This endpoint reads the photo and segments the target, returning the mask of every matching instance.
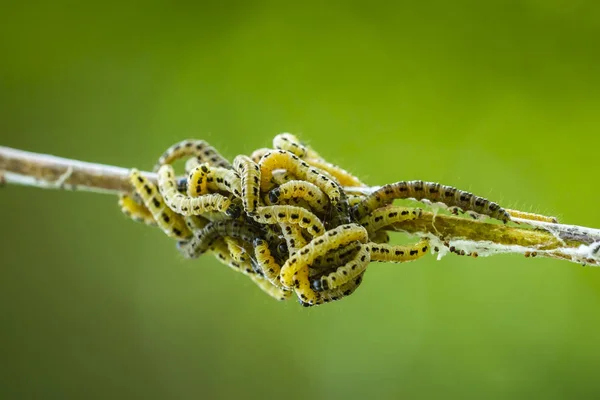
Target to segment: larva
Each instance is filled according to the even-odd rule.
[[[202,195],[198,197],[192,197],[182,194],[178,190],[173,167],[169,164],[165,164],[158,169],[158,184],[159,190],[169,208],[174,211],[185,216],[192,215],[200,215],[206,212],[217,211],[224,213],[231,217],[238,217],[241,210],[233,204],[229,198],[217,193]]]
[[[237,272],[240,272],[248,276],[254,276],[255,272],[250,261],[246,260],[242,262],[234,259],[229,252],[227,245],[223,237],[219,237],[210,245],[210,250],[221,263],[228,266]]]
[[[312,210],[319,212],[324,212],[329,201],[326,195],[315,185],[309,182],[294,180],[282,184],[269,192],[269,200],[271,204],[276,204],[283,200],[294,198],[300,198],[306,201]]]
[[[210,169],[207,162],[196,167],[190,171],[188,176],[187,183],[187,192],[188,196],[193,197],[198,197],[204,195],[208,193],[207,188],[207,182],[208,176]]]
[[[204,228],[210,221],[209,219],[204,218],[204,216],[188,216],[184,218],[186,225],[192,232],[200,230]]]
[[[328,252],[325,255],[317,257],[311,266],[311,277],[323,274],[323,270],[327,269],[336,268],[349,262],[352,257],[354,257],[357,252],[362,246],[361,242],[356,241]]]
[[[187,227],[182,217],[171,210],[165,203],[156,186],[147,179],[136,169],[132,169],[130,173],[129,179],[136,192],[140,197],[152,215],[157,224],[167,236],[178,239],[185,239],[191,236],[191,232]]]
[[[511,217],[523,219],[528,220],[553,223],[558,223],[558,219],[555,217],[532,213],[515,210],[509,209],[504,209]]]
[[[265,278],[275,286],[283,288],[279,280],[279,276],[281,267],[273,256],[269,247],[269,243],[265,240],[258,238],[254,242],[254,255],[257,263]]]
[[[413,261],[420,258],[426,254],[429,249],[429,240],[422,240],[417,243],[412,245],[399,245],[379,244],[371,242],[366,244],[371,256],[371,261],[390,262],[399,263]]]
[[[413,198],[419,200],[425,199],[435,202],[440,202],[451,207],[458,207],[464,210],[471,211],[481,214],[506,222],[510,221],[510,215],[502,208],[497,204],[486,199],[458,189],[432,182],[414,181],[401,181],[392,184],[388,184],[383,186],[369,195],[362,201],[353,207],[353,213],[356,219],[360,219],[381,206],[386,205],[397,199]]]
[[[229,236],[242,239],[243,240],[252,243],[255,238],[262,236],[262,232],[256,228],[241,221],[233,220],[223,220],[210,223],[200,231],[194,233],[193,237],[189,240],[178,243],[178,249],[186,258],[195,258],[207,251],[216,240],[223,236]]]
[[[249,252],[251,246],[248,246],[247,243],[238,238],[226,236],[223,238],[227,246],[230,256],[236,261],[243,263],[250,261]]]
[[[365,217],[361,219],[359,223],[366,228],[370,236],[375,232],[394,223],[413,220],[421,216],[422,210],[418,208],[399,207],[399,206],[388,205],[377,209]]]
[[[283,235],[286,241],[287,249],[290,255],[299,249],[305,246],[307,242],[302,235],[301,227],[299,225],[283,223],[280,224]]]
[[[211,167],[207,179],[207,186],[210,192],[221,191],[231,193],[238,198],[242,198],[241,187],[241,180],[236,171],[218,167]]]
[[[259,166],[248,157],[243,155],[240,155],[234,158],[234,169],[237,171],[241,178],[241,182],[242,198],[244,209],[248,214],[252,214],[259,205],[260,171]]]
[[[319,218],[309,211],[300,207],[285,205],[277,205],[273,206],[266,206],[258,208],[255,215],[251,216],[255,221],[262,224],[270,224],[287,223],[297,225],[308,230],[307,231],[314,236],[319,236],[323,234],[325,229]]]
[[[279,301],[284,301],[290,298],[292,294],[292,291],[287,291],[281,288],[272,285],[269,281],[262,277],[255,275],[251,275],[250,277],[253,282],[265,293],[275,299]]]
[[[301,160],[295,155],[287,151],[281,150],[277,150],[265,154],[260,161],[261,179],[261,190],[266,191],[269,187],[274,170],[281,169],[287,170],[301,180],[308,181],[314,184],[327,194],[332,204],[336,204],[339,200],[342,191],[339,185],[313,167]]]
[[[366,185],[359,180],[359,179],[340,167],[325,161],[321,159],[307,158],[305,161],[312,166],[326,172],[333,177],[338,181],[340,185],[350,187],[361,187]]]
[[[301,304],[306,307],[315,306],[339,300],[345,297],[349,296],[355,292],[362,282],[365,271],[363,271],[360,275],[335,289],[328,290],[319,292],[319,296],[317,300],[314,304],[309,304],[305,303]]]
[[[324,255],[328,252],[336,249],[343,245],[356,241],[364,243],[368,240],[368,234],[365,228],[357,224],[346,224],[328,231],[321,236],[315,238],[300,250],[289,257],[282,267],[281,272],[281,283],[286,287],[293,287],[294,283],[294,274],[302,268],[313,264],[316,258]]]
[[[314,290],[319,291],[334,289],[352,280],[365,271],[370,261],[370,249],[365,245],[361,245],[354,257],[345,264],[340,266],[333,272],[324,275],[319,278],[312,280],[311,285]]]
[[[275,136],[273,140],[273,146],[275,149],[288,151],[301,158],[304,158],[306,155],[306,147],[300,143],[300,141],[293,135],[289,133],[283,133]]]
[[[134,198],[127,194],[121,194],[119,197],[119,205],[123,214],[137,222],[141,222],[151,226],[155,226],[156,222],[151,212],[144,205],[137,202]]]
[[[300,303],[303,304],[313,305],[317,303],[320,297],[318,293],[312,289],[309,278],[309,269],[308,265],[304,265],[293,274],[294,290],[297,296]]]
[[[231,164],[213,147],[204,140],[190,140],[192,139],[179,142],[171,146],[162,154],[154,168],[155,173],[163,165],[170,164],[179,159],[190,156],[194,156],[198,163],[208,163],[212,166],[216,166],[226,168],[231,168]]]

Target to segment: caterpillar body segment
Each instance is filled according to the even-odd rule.
[[[265,293],[275,299],[279,301],[284,301],[290,298],[292,294],[292,292],[276,286],[272,285],[269,281],[264,278],[260,276],[254,275],[250,275],[251,280]]]
[[[273,255],[269,247],[269,243],[265,240],[259,238],[254,241],[254,256],[259,268],[266,279],[273,285],[280,288],[284,288],[279,279],[281,267]]]
[[[200,231],[194,233],[191,239],[178,243],[178,250],[187,258],[196,258],[208,250],[219,238],[227,236],[238,238],[251,243],[258,237],[262,237],[262,232],[255,227],[238,220],[223,220],[209,223],[205,228]]]
[[[223,213],[231,217],[235,217],[239,216],[241,210],[232,203],[231,199],[220,194],[216,193],[202,195],[198,197],[191,197],[183,194],[178,191],[173,166],[166,164],[159,168],[158,175],[158,184],[159,190],[169,208],[174,211],[184,216],[195,215],[200,215],[207,212],[216,211]]]
[[[328,197],[315,185],[309,182],[295,180],[291,180],[280,185],[269,192],[269,200],[271,204],[278,204],[280,201],[294,198],[299,198],[305,200],[311,209],[317,212],[324,212],[329,202]]]
[[[317,257],[323,256],[327,253],[351,242],[358,241],[362,243],[366,243],[368,239],[368,234],[365,228],[357,224],[347,224],[328,231],[324,235],[314,238],[304,247],[289,257],[282,267],[281,272],[281,283],[286,287],[290,288],[294,286],[294,276],[301,268],[311,266]]]
[[[389,204],[396,199],[402,199],[413,198],[417,200],[421,200],[425,199],[434,202],[440,202],[451,207],[457,207],[466,211],[473,211],[504,222],[505,223],[511,219],[509,214],[497,204],[486,199],[458,189],[432,182],[414,181],[402,181],[391,184],[385,185],[370,194],[362,201],[353,207],[353,214],[355,218],[361,219],[371,212],[385,205]]]
[[[384,230],[378,230],[369,235],[369,240],[372,242],[379,244],[385,244],[389,243],[390,239],[389,233]]]
[[[309,265],[304,265],[298,270],[293,274],[294,290],[301,304],[315,305],[319,300],[319,293],[318,293],[312,289],[309,278]]]
[[[362,195],[352,194],[347,194],[348,202],[351,207],[353,207],[364,200],[366,196]]]
[[[197,216],[191,215],[193,216],[188,216],[184,218],[187,227],[193,232],[198,231],[206,227],[210,221],[209,219],[205,218],[205,216]],[[219,214],[222,215],[224,214]]]
[[[234,168],[241,177],[241,184],[242,198],[244,209],[248,214],[253,214],[259,205],[260,185],[260,174],[261,172],[259,166],[248,157],[243,155],[239,155],[234,160]]]
[[[357,178],[347,171],[335,165],[325,161],[322,159],[307,158],[305,161],[312,166],[326,172],[337,180],[340,185],[348,187],[362,187],[367,186]]]
[[[306,240],[302,234],[302,229],[300,225],[285,223],[280,223],[281,229],[286,242],[288,253],[290,254],[294,253],[307,244]]]
[[[209,165],[206,163],[204,163],[192,169],[189,173],[187,181],[187,192],[188,196],[193,197],[198,197],[204,195],[208,193],[207,186],[207,182],[210,171]]]
[[[223,237],[219,237],[211,244],[210,248],[210,252],[214,254],[217,259],[223,264],[228,266],[237,272],[243,273],[245,275],[252,276],[256,275],[251,263],[249,261],[245,261],[241,262],[233,258],[229,252],[227,245]]]
[[[257,222],[270,225],[283,223],[294,224],[306,229],[312,236],[320,236],[325,232],[325,228],[319,218],[309,211],[301,207],[285,205],[277,205],[273,206],[269,206],[259,207],[256,212],[252,217]]]
[[[372,235],[377,231],[390,225],[395,223],[413,220],[419,218],[422,214],[422,209],[418,208],[400,207],[398,206],[388,205],[375,210],[360,220],[360,224],[368,230],[370,236]]]
[[[258,163],[260,162],[260,160],[264,155],[272,150],[268,148],[259,148],[252,153],[250,157],[251,158],[253,162]]]
[[[293,154],[300,158],[305,158],[307,150],[305,146],[293,135],[289,133],[283,133],[275,136],[273,140],[273,147],[278,150],[283,150],[288,151]]]
[[[280,170],[274,170],[272,173],[272,177],[271,181],[276,185],[282,185],[288,182],[293,180],[297,180],[297,179],[293,174],[288,171],[283,169],[278,169]]]
[[[371,257],[371,261],[388,262],[399,263],[413,261],[422,257],[427,253],[430,248],[429,245],[429,241],[425,239],[418,242],[418,243],[411,245],[401,245],[379,244],[371,242],[366,245]]]
[[[340,266],[333,272],[324,275],[319,278],[312,280],[311,285],[315,291],[321,291],[335,289],[344,284],[354,279],[365,271],[370,261],[370,249],[365,245],[361,245],[359,249],[351,260]]]
[[[534,221],[546,222],[551,223],[558,223],[558,219],[556,217],[533,213],[509,209],[504,209],[511,217]]]
[[[207,179],[207,186],[209,190],[213,192],[220,191],[233,194],[237,198],[242,198],[241,187],[241,181],[240,177],[235,170],[218,167],[211,167]]]
[[[144,223],[150,226],[155,226],[157,225],[156,221],[153,216],[149,209],[142,204],[138,203],[133,197],[127,194],[121,194],[119,197],[119,205],[123,214],[135,221]]]
[[[314,304],[302,303],[303,306],[308,307],[315,306],[339,300],[345,297],[347,297],[354,293],[361,283],[362,283],[365,271],[363,271],[360,275],[335,289],[326,290],[318,293],[319,295],[317,300]]]
[[[281,150],[276,150],[265,154],[260,160],[261,178],[261,190],[265,191],[269,189],[274,170],[280,169],[284,169],[290,172],[301,180],[307,181],[314,184],[327,194],[332,204],[336,204],[341,196],[342,190],[338,184],[326,176],[317,169],[311,166],[297,156],[287,151]]]
[[[253,254],[254,252],[251,246],[248,246],[248,243],[241,240],[241,239],[233,237],[226,236],[223,238],[227,246],[229,253],[234,260],[243,263],[250,261],[250,254]]]
[[[356,254],[362,246],[361,241],[355,241],[328,252],[322,256],[317,257],[311,267],[311,278],[317,275],[322,275],[324,270],[338,267],[338,266],[347,264]]]
[[[170,147],[162,154],[154,168],[155,173],[163,165],[170,164],[179,159],[192,156],[196,159],[197,163],[207,163],[213,166],[228,168],[231,168],[231,164],[213,147],[204,140],[194,140],[190,139],[176,143]]]
[[[166,204],[163,198],[154,184],[144,177],[137,169],[133,169],[130,173],[129,178],[130,182],[146,207],[150,212],[159,227],[169,237],[181,240],[189,238],[192,234],[186,225],[182,217],[171,210]]]

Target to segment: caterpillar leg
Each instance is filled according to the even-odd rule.
[[[314,306],[339,300],[345,297],[349,296],[355,292],[362,282],[365,271],[363,271],[360,275],[335,289],[326,290],[319,293],[319,297],[314,304],[303,303],[302,305],[306,307]]]
[[[162,165],[170,164],[179,159],[187,157],[194,156],[195,160],[198,164],[207,163],[218,167],[231,168],[231,164],[213,147],[204,140],[185,140],[175,144],[170,147],[162,154],[154,168],[155,173]]]
[[[284,301],[290,298],[292,294],[292,292],[283,289],[275,286],[266,279],[256,275],[251,275],[250,277],[253,282],[265,293],[275,299],[279,301]]]
[[[555,217],[538,214],[509,209],[504,210],[513,218],[518,218],[527,220],[544,222],[553,223],[558,223],[558,219]]]
[[[404,199],[413,198],[417,200],[421,200],[425,199],[434,202],[439,202],[451,207],[457,207],[466,211],[471,211],[481,214],[506,222],[510,221],[510,217],[509,213],[497,204],[486,199],[458,189],[432,182],[414,181],[402,181],[391,184],[385,185],[370,194],[362,201],[354,206],[352,210],[353,215],[358,221],[378,208],[391,203],[396,199]]]
[[[223,213],[233,218],[238,217],[241,210],[232,203],[231,199],[218,193],[202,195],[198,197],[191,197],[180,193],[177,189],[178,185],[175,176],[173,166],[166,164],[159,168],[158,173],[158,187],[160,192],[164,198],[165,202],[169,208],[177,213],[185,216],[194,215],[200,215],[207,212],[216,211]],[[188,185],[188,188],[193,185]]]
[[[370,237],[369,240],[372,242],[380,244],[388,244],[390,240],[390,237],[388,233],[384,230],[377,230],[379,231],[375,231]]]
[[[234,168],[241,177],[242,198],[244,209],[248,214],[252,214],[259,207],[260,175],[260,167],[248,157],[243,155],[240,155],[234,158]]]
[[[350,224],[340,226],[327,232],[321,236],[314,237],[311,242],[289,257],[282,267],[280,281],[286,287],[294,287],[294,276],[297,271],[314,263],[315,259],[326,254],[331,251],[355,241],[359,241],[362,243],[366,243],[368,239],[368,234],[364,227],[357,224]]]
[[[371,259],[371,254],[370,249],[365,245],[361,245],[359,249],[351,260],[345,264],[340,266],[333,272],[324,275],[319,278],[312,280],[311,285],[314,290],[321,291],[335,289],[348,282],[354,279],[365,271]]]
[[[131,196],[127,194],[121,194],[119,197],[119,205],[123,214],[137,222],[141,222],[151,226],[156,226],[157,224],[151,212],[144,205],[139,203]]]
[[[156,186],[147,179],[137,170],[133,169],[130,174],[129,179],[136,192],[140,197],[151,214],[159,227],[170,237],[181,240],[189,238],[191,233],[182,217],[171,210],[165,203]]]
[[[429,241],[425,239],[418,242],[418,243],[411,245],[398,245],[380,244],[369,242],[366,246],[370,254],[371,261],[387,262],[402,263],[416,260],[424,256],[429,249]]]

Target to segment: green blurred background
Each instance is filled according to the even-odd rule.
[[[207,140],[229,157],[268,145],[275,134],[288,131],[301,136],[332,162],[339,163],[373,185],[404,179],[432,180],[466,189],[514,208],[557,215],[564,222],[600,228],[598,169],[600,113],[600,7],[596,1],[524,1],[392,2],[363,1],[313,2],[77,2],[5,3],[0,17],[0,145],[128,167],[150,168],[163,149],[188,136]],[[0,190],[1,255],[0,282],[0,397],[5,398],[351,398],[595,398],[600,397],[600,270],[552,260],[507,256],[473,259],[450,255],[437,262],[433,256],[408,265],[372,264],[359,291],[343,301],[313,309],[272,301],[244,277],[206,257],[196,261],[185,261],[162,233],[122,217],[113,196],[9,187]]]

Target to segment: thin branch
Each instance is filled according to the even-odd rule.
[[[521,226],[505,225],[478,220],[426,212],[418,219],[393,226],[390,229],[427,236],[438,245],[441,254],[448,250],[462,254],[467,254],[483,256],[501,253],[519,253],[533,256],[537,255],[568,260],[591,265],[600,265],[600,230],[578,226],[526,220],[513,218]],[[64,189],[116,194],[133,191],[128,179],[129,169],[80,161],[24,151],[0,146],[0,182],[49,189]],[[377,189],[377,186],[368,188],[346,188],[348,192],[360,192],[367,193]],[[150,179],[156,183],[156,174],[143,172]]]

